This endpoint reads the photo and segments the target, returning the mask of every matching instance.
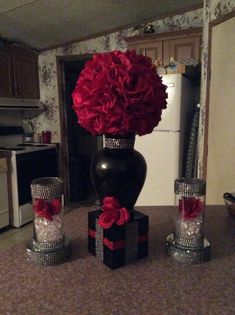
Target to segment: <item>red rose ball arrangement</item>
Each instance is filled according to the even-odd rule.
[[[87,62],[79,77],[75,88],[72,94],[73,102],[73,109],[75,110],[79,124],[93,135],[100,135],[126,137],[136,135],[143,135],[151,133],[158,124],[161,119],[162,110],[166,108],[167,98],[166,87],[156,72],[156,67],[152,63],[150,58],[142,55],[137,55],[135,51],[130,51],[122,52],[117,50],[111,52],[94,54],[92,59]],[[103,211],[99,218],[99,225],[106,229],[110,228],[113,224],[120,225],[127,224],[130,218],[129,210],[120,203],[116,196],[107,195],[103,198],[101,207]]]
[[[112,52],[95,54],[92,59],[87,62],[78,79],[77,84],[72,94],[73,102],[73,108],[77,115],[79,124],[86,129],[93,135],[100,135],[104,134],[125,136],[131,134],[145,135],[151,133],[158,124],[161,119],[162,110],[166,108],[167,100],[166,86],[162,82],[161,78],[157,75],[155,65],[153,65],[150,58],[142,55],[137,55],[135,51],[130,51],[122,52],[117,50]]]

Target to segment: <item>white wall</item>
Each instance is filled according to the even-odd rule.
[[[210,90],[209,113],[208,142],[207,177],[207,204],[224,204],[223,197],[224,192],[235,192],[235,96],[234,81],[235,65],[234,61],[235,43],[235,17],[213,27],[212,32],[211,63],[211,75]]]

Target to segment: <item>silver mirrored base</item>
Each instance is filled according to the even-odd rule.
[[[167,255],[171,257],[175,260],[181,263],[188,264],[196,264],[205,262],[210,260],[210,243],[205,237],[203,240],[202,247],[200,248],[196,248],[183,246],[179,246],[179,244],[175,242],[175,239],[173,234],[167,235],[166,246]]]
[[[39,249],[36,245],[34,240],[30,241],[27,245],[27,259],[32,262],[38,266],[53,266],[64,262],[70,257],[71,253],[71,243],[70,241],[66,236],[63,243],[59,246],[55,248],[45,250],[45,248]]]

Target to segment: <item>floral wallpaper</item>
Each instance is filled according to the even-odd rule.
[[[129,36],[134,36],[143,32],[144,25],[141,25],[137,28],[130,28],[85,41],[59,47],[59,48],[46,51],[39,56],[39,75],[41,100],[47,107],[49,110],[33,120],[34,130],[35,133],[41,133],[42,130],[50,129],[52,132],[52,141],[56,142],[60,142],[60,124],[59,109],[58,90],[57,73],[56,56],[91,54],[96,52],[107,51],[118,49],[123,51],[127,49],[125,38]],[[202,9],[199,9],[155,21],[152,21],[156,33],[185,29],[192,27],[202,27]]]
[[[155,21],[152,23],[156,33],[172,31],[177,31],[194,27],[202,27],[202,9],[198,9],[193,11],[187,12],[183,14],[176,15],[172,17],[167,17],[164,19],[159,20]]]
[[[50,129],[52,132],[52,141],[57,142],[61,141],[60,125],[58,92],[57,71],[56,56],[75,55],[90,54],[103,51],[110,51],[115,49],[126,50],[127,46],[125,39],[127,37],[143,33],[144,24],[138,27],[125,29],[121,31],[112,33],[107,35],[68,45],[65,45],[58,48],[49,50],[43,53],[39,57],[39,76],[40,82],[41,100],[49,110],[33,120],[34,130],[37,133],[41,133],[42,130]],[[205,109],[206,95],[207,73],[208,51],[208,30],[209,22],[232,11],[235,7],[235,0],[204,0],[204,4],[203,8],[166,18],[157,20],[150,22],[152,23],[156,33],[180,30],[197,27],[203,27],[202,69],[201,88],[201,111],[199,137],[199,164],[198,162],[199,175],[202,175],[203,169],[203,146],[205,127]]]

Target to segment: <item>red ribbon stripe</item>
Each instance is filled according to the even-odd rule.
[[[108,239],[105,236],[103,239],[103,244],[107,247],[112,250],[115,250],[125,248],[125,240],[122,240],[113,242]],[[143,242],[148,240],[148,235],[146,234],[147,235],[142,235],[138,236],[138,243]],[[93,229],[88,229],[88,235],[93,238],[97,237],[96,236],[96,231],[92,230]]]

